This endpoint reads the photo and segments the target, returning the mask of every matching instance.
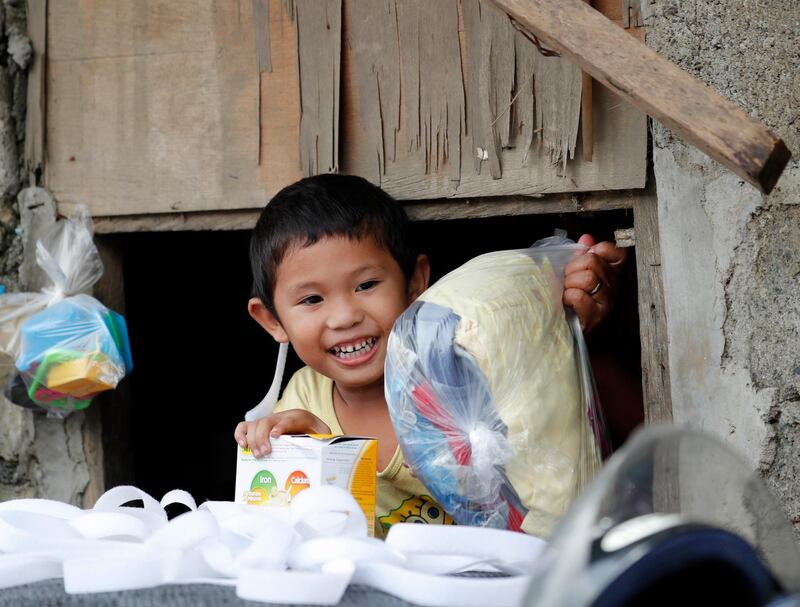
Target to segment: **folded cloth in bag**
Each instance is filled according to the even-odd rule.
[[[431,493],[458,523],[519,530],[545,537],[579,491],[600,465],[602,454],[607,451],[601,415],[583,339],[577,319],[570,321],[562,303],[564,265],[587,248],[554,236],[526,250],[492,252],[473,259],[436,282],[395,322],[388,344],[385,391],[394,428],[407,461]]]

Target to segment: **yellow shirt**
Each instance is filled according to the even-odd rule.
[[[376,535],[383,536],[391,525],[398,522],[453,524],[453,521],[430,495],[421,482],[410,474],[409,470],[403,464],[402,452],[398,446],[387,468],[377,474],[376,527]],[[315,415],[329,426],[333,434],[344,434],[336,415],[333,404],[333,381],[305,366],[293,375],[274,411],[278,412],[290,409],[303,409]]]

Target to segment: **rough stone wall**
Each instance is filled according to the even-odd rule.
[[[33,231],[48,222],[43,216],[45,192],[38,188],[25,188],[28,177],[23,170],[24,135],[25,131],[26,73],[32,54],[30,43],[26,37],[25,0],[3,0],[0,4],[0,282],[9,293],[31,288],[20,276],[20,268],[23,262],[23,239],[32,245],[35,241]],[[81,429],[84,422],[83,414],[73,414],[65,420],[47,418],[16,406],[0,396],[0,500],[24,497],[46,497],[79,504],[89,479],[83,445]],[[9,361],[0,354],[0,386],[4,385]],[[54,208],[51,203],[49,222],[53,220]]]
[[[642,0],[647,18],[647,43],[767,124],[782,137],[795,156],[771,196],[764,196],[716,163],[687,146],[658,124],[653,127],[655,176],[657,184],[675,421],[691,423],[725,439],[761,471],[800,533],[800,328],[800,67],[800,4],[795,0]]]
[[[5,0],[0,7],[0,84],[0,281],[9,291],[18,290],[18,269],[22,259],[22,243],[16,199],[22,180],[22,158],[24,146],[26,70],[31,57],[30,44],[25,36],[26,26],[23,1]]]

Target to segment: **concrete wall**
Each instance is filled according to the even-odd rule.
[[[21,160],[24,141],[25,90],[26,84],[25,70],[30,59],[30,46],[25,47],[25,25],[24,4],[5,1],[0,6],[0,282],[9,290],[18,290],[18,270],[22,257],[22,243],[16,199],[20,186]],[[22,4],[18,10],[11,4]],[[19,49],[15,56],[12,49]]]
[[[800,160],[800,4],[795,0],[642,0],[648,28],[647,43],[776,130],[796,156],[772,194],[766,197],[711,160],[687,146],[658,124],[653,127],[654,153],[669,341],[674,420],[693,424],[726,440],[761,471],[800,533],[800,331]]]
[[[51,200],[40,188],[25,188],[27,177],[22,170],[25,110],[26,70],[31,58],[31,47],[26,37],[25,2],[21,0],[3,0],[0,4],[0,282],[8,292],[24,290],[36,281],[32,272],[19,273],[23,260],[23,241],[32,245],[36,230],[53,221],[55,210]],[[0,396],[0,500],[22,497],[47,497],[78,504],[89,480],[81,430],[84,420],[83,414],[75,414],[64,420],[46,418],[16,406]],[[0,354],[0,386],[5,384],[5,374],[10,371],[9,360]]]

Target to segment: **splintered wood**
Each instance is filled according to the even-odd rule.
[[[400,199],[413,199],[540,193],[644,187],[646,152],[646,121],[644,115],[631,110],[602,88],[593,99],[593,112],[598,119],[596,155],[591,163],[577,156],[581,111],[582,77],[579,69],[564,59],[543,56],[503,12],[480,0],[429,2],[422,0],[345,0],[344,15],[341,169],[349,173],[362,174]]]
[[[587,6],[583,0],[492,0],[496,5],[528,31],[569,58],[624,99],[662,123],[684,139],[765,193],[769,194],[791,158],[791,153],[782,139],[731,101],[724,98],[707,85],[623,32],[600,13]],[[634,5],[625,1],[623,22],[634,24],[639,21],[631,16]]]
[[[183,0],[142,0],[134,4],[64,0],[47,6],[47,40],[37,43],[47,50],[46,113],[31,126],[46,126],[45,185],[54,191],[62,210],[81,201],[96,215],[107,216],[259,208],[282,187],[305,175],[336,170],[365,176],[401,200],[416,200],[643,188],[646,170],[646,117],[598,84],[593,94],[594,138],[592,162],[584,160],[580,141],[582,73],[565,59],[543,56],[503,13],[487,2],[476,0]],[[616,6],[615,20],[622,26],[619,2],[597,1]],[[43,155],[31,151],[28,158],[33,167]]]
[[[300,128],[300,150],[302,171],[306,175],[329,172],[338,170],[338,154],[341,36],[341,0],[328,0],[324,3],[317,0],[294,0],[294,8],[297,27],[297,49],[299,61],[301,111]]]

